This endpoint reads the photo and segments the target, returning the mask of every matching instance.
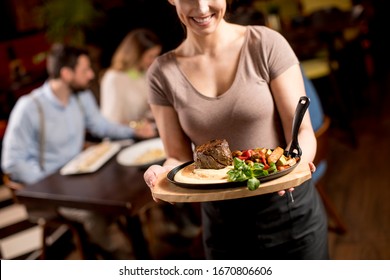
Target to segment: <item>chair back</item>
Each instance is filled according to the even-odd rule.
[[[324,204],[329,220],[328,229],[334,231],[337,233],[342,234],[346,233],[347,228],[343,220],[332,201],[332,200],[328,195],[325,190],[325,184],[319,179],[323,178],[326,171],[327,166],[326,165],[329,146],[329,130],[331,122],[330,116],[324,115],[324,121],[322,125],[315,133],[317,141],[317,152],[314,160],[314,164],[316,165],[317,169],[313,176],[314,181],[315,180],[315,184]]]
[[[328,150],[329,146],[329,129],[331,121],[329,116],[325,115],[324,114],[324,119],[323,123],[320,128],[315,131],[315,135],[317,140],[317,152],[314,161],[315,166],[319,165],[322,161],[326,161],[327,159]]]
[[[24,188],[24,185],[18,182],[13,181],[10,177],[9,174],[3,174],[3,181],[5,186],[11,191],[12,197],[14,202],[17,203],[19,202],[16,196],[16,191],[20,190]]]

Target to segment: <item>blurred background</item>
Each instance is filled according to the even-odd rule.
[[[324,167],[319,174],[317,186],[321,192],[329,214],[329,239],[331,259],[390,259],[390,205],[387,200],[390,195],[390,173],[387,169],[390,156],[390,81],[389,77],[390,47],[386,38],[388,34],[390,3],[385,0],[252,0],[232,0],[229,5],[227,20],[241,24],[261,24],[277,30],[285,36],[300,59],[303,71],[316,92],[323,115],[318,126],[317,136],[325,143],[323,153]],[[183,40],[184,30],[178,22],[175,10],[166,0],[83,0],[74,1],[62,0],[1,0],[0,5],[0,144],[6,127],[9,114],[17,99],[43,83],[46,78],[45,60],[47,51],[53,42],[63,42],[88,48],[92,55],[94,71],[98,74],[91,88],[98,102],[101,73],[108,68],[115,49],[130,30],[142,27],[151,29],[160,37],[163,46],[162,53],[174,48]],[[22,233],[22,229],[12,228],[12,225],[26,218],[24,211],[14,206],[10,196],[5,188],[0,187],[0,249],[2,258],[26,258],[34,251],[33,240],[26,233],[24,247],[12,252],[11,237]],[[150,244],[156,258],[202,258],[199,240],[195,239],[178,244],[171,240],[157,240]],[[73,258],[66,252],[56,258]],[[312,118],[317,113],[311,110]],[[330,121],[324,124],[324,119]]]

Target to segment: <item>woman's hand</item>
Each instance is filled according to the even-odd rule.
[[[309,163],[309,167],[312,174],[316,171],[316,167],[313,162],[309,162],[308,165]]]
[[[313,162],[309,162],[308,164],[311,172],[312,174],[316,171],[316,167]],[[286,192],[286,191],[293,192],[295,188],[290,188],[286,190],[282,190],[278,192],[279,196],[283,196]]]
[[[145,139],[152,138],[157,136],[157,132],[156,128],[155,123],[145,120],[143,120],[139,122],[130,122],[129,126],[133,128],[135,133],[135,136],[138,138]]]
[[[144,176],[144,178],[145,182],[150,189],[152,190],[154,187],[160,174],[168,172],[173,168],[176,166],[167,165],[169,166],[153,165],[152,165],[145,171]],[[158,198],[157,200],[154,196],[153,197],[154,201],[159,202]],[[152,191],[152,196],[153,194],[153,192]]]

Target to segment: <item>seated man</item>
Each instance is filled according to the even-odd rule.
[[[125,139],[135,137],[146,138],[155,133],[152,127],[143,127],[137,130],[110,122],[102,116],[92,93],[88,88],[90,81],[95,77],[88,54],[85,50],[55,44],[48,55],[47,64],[48,79],[44,84],[27,95],[21,97],[15,105],[11,113],[3,141],[2,154],[2,166],[3,172],[9,174],[12,180],[25,184],[36,182],[59,169],[82,151],[86,130],[100,138],[107,137],[117,139]],[[106,218],[86,211],[71,209],[60,209],[67,218],[73,218],[78,221],[82,219],[84,223],[92,241],[102,247],[107,246],[105,229],[106,225]]]

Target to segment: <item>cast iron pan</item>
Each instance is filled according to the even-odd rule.
[[[310,103],[310,99],[305,96],[300,98],[297,106],[293,121],[292,134],[292,143],[289,149],[285,151],[285,155],[297,158],[297,163],[294,165],[284,170],[273,173],[266,176],[259,177],[260,182],[266,182],[283,176],[291,172],[299,164],[302,153],[301,149],[298,142],[298,134],[301,123],[307,109]],[[200,184],[186,183],[179,182],[174,180],[175,174],[185,167],[195,162],[193,161],[189,161],[172,169],[167,175],[167,179],[172,183],[176,185],[184,188],[195,189],[210,189],[227,188],[231,188],[245,186],[246,182],[228,182]]]

